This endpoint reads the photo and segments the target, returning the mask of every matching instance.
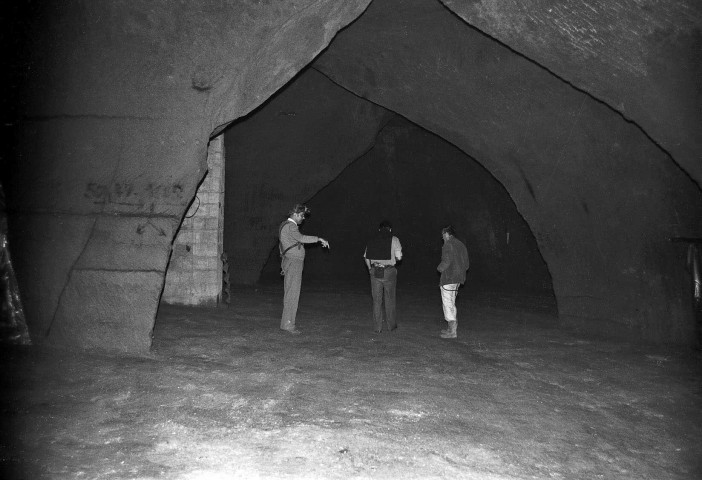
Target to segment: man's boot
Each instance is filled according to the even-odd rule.
[[[448,321],[448,329],[447,329],[443,331],[442,332],[440,336],[442,338],[457,338],[457,321]]]

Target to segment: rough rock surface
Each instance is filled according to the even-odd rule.
[[[668,152],[696,181],[698,185],[702,185],[702,137],[699,133],[702,129],[702,2],[691,0],[642,1],[638,0],[569,0],[483,1],[440,0],[449,8],[469,23],[607,104],[638,125]]]

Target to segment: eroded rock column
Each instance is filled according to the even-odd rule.
[[[207,160],[208,170],[204,180],[198,188],[196,195],[185,216],[173,244],[173,249],[168,267],[162,299],[165,303],[189,305],[217,305],[222,289],[223,214],[224,204],[224,170],[225,166],[224,143],[221,135],[210,141]]]

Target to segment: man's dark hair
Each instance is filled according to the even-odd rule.
[[[384,220],[380,222],[379,226],[379,230],[385,230],[390,231],[392,230],[392,226],[391,222],[387,220]]]
[[[289,215],[298,214],[302,213],[305,217],[306,216],[310,215],[311,211],[306,205],[302,204],[297,204],[289,211]]]
[[[442,234],[446,233],[447,234],[450,236],[455,236],[455,231],[453,226],[451,225],[445,226],[447,227],[442,228]]]

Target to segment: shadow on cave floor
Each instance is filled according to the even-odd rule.
[[[700,479],[702,358],[696,352],[586,340],[560,330],[547,300],[525,297],[463,295],[459,300],[459,339],[438,339],[440,308],[437,289],[404,288],[398,295],[400,328],[391,334],[372,333],[368,292],[304,287],[298,314],[299,337],[278,330],[282,291],[276,287],[234,290],[232,306],[206,309],[163,305],[159,311],[152,354],[142,358],[59,352],[37,347],[9,347],[2,350],[0,473],[1,478],[180,479],[330,478],[605,479]]]

